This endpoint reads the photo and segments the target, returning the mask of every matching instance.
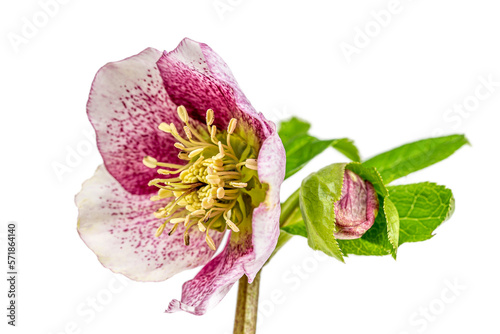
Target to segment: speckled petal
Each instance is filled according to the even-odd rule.
[[[127,192],[108,172],[104,166],[100,166],[92,178],[85,182],[80,193],[76,196],[75,200],[79,210],[78,223],[78,232],[85,243],[97,255],[100,262],[114,272],[122,274],[134,280],[141,281],[162,281],[181,271],[205,264],[213,257],[214,253],[206,244],[204,234],[194,229],[190,230],[190,246],[184,246],[183,235],[184,227],[180,227],[169,237],[166,232],[157,238],[154,234],[161,221],[153,216],[153,212],[162,205],[158,202],[151,202],[148,195],[134,195]],[[217,247],[223,238],[223,234],[215,231],[210,233]]]
[[[88,116],[96,131],[98,146],[107,170],[113,175],[127,191],[133,194],[148,194],[154,192],[156,188],[147,186],[148,182],[156,176],[155,170],[149,169],[142,164],[143,156],[150,155],[160,161],[178,163],[177,151],[172,149],[174,141],[172,137],[158,130],[158,125],[162,122],[173,122],[178,124],[176,109],[166,92],[156,64],[161,55],[160,51],[149,48],[139,54],[121,61],[109,63],[99,70],[93,82],[87,106]]]
[[[253,253],[256,255],[254,260],[245,264],[245,273],[248,277],[250,282],[252,282],[257,273],[267,260],[275,248],[279,235],[279,220],[281,211],[280,206],[280,188],[285,176],[285,163],[286,165],[285,151],[281,140],[276,132],[275,132],[265,140],[259,153],[258,160],[258,173],[260,182],[268,184],[269,187],[265,201],[258,206],[253,212],[252,228],[253,227],[252,235]]]
[[[251,236],[248,234],[239,239],[238,242],[230,239],[222,252],[206,265],[202,269],[195,278],[183,284],[181,301],[172,299],[166,312],[171,313],[182,310],[197,315],[202,315],[219,303],[221,299],[225,296],[230,289],[244,274],[243,266],[254,258],[251,248]]]
[[[266,200],[253,210],[252,225],[252,231],[242,231],[235,233],[221,253],[204,267],[193,280],[184,283],[181,301],[173,300],[167,309],[169,313],[181,310],[198,315],[203,314],[218,303],[227,293],[232,286],[246,273],[250,283],[272,253],[275,247],[279,234],[279,219],[280,213],[279,190],[285,174],[285,155],[282,143],[279,136],[275,133],[264,141],[258,157],[258,171],[261,182],[267,183],[269,187]]]
[[[245,129],[251,129],[259,139],[263,140],[272,133],[273,124],[265,119],[262,114],[256,112],[242,92],[228,67],[217,54],[205,44],[196,42],[186,38],[180,43],[176,49],[170,52],[165,52],[157,63],[167,91],[173,102],[186,107],[191,117],[203,123],[206,111],[209,107],[216,112],[215,125],[219,128],[225,128],[232,117],[236,118],[240,124],[243,124]]]

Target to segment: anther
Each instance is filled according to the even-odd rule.
[[[170,123],[170,133],[175,136],[178,137],[179,135],[176,127],[174,123]]]
[[[206,233],[206,237],[205,239],[209,247],[214,251],[216,250],[216,247],[214,242],[212,238],[207,234]]]
[[[214,118],[214,111],[212,109],[208,109],[206,115],[206,122],[208,126],[211,126],[213,124]]]
[[[217,155],[221,154],[223,158],[225,155],[225,153],[222,142],[220,140],[218,143],[219,152],[221,152]]]
[[[228,130],[227,130],[229,134],[232,134],[233,133],[235,129],[237,124],[237,120],[234,118],[232,118],[229,123],[228,128]]]
[[[149,156],[145,156],[143,159],[143,163],[146,167],[151,168],[156,168],[157,166],[157,160],[154,158]]]
[[[226,220],[226,224],[230,227],[231,230],[235,232],[239,232],[239,228],[230,220]]]
[[[186,246],[188,246],[190,241],[190,238],[188,233],[184,233],[184,242]]]
[[[197,210],[191,213],[192,216],[200,216],[200,215],[204,216],[206,214],[205,210],[200,210],[202,209],[198,210]]]
[[[179,159],[184,160],[188,160],[189,162],[190,158],[188,156],[188,154],[184,152],[179,152],[178,157]]]
[[[250,169],[254,170],[258,170],[258,163],[256,159],[247,159],[245,163],[245,166]]]
[[[222,199],[224,197],[225,193],[225,191],[223,187],[219,187],[217,190],[217,197],[218,199]]]
[[[181,223],[185,221],[185,218],[173,218],[175,219],[171,219],[170,222],[172,224],[177,224]]]
[[[210,132],[211,138],[215,139],[216,138],[216,134],[217,130],[215,125],[213,125],[211,129],[211,134]]]
[[[189,121],[189,117],[186,109],[183,105],[179,105],[181,106],[178,106],[177,111],[179,118],[185,123],[187,123]]]
[[[165,189],[160,189],[158,192],[158,197],[162,198],[166,198],[171,196],[172,195],[172,191]]]
[[[161,236],[164,231],[165,225],[166,224],[161,224],[163,225],[160,225],[155,234],[155,237],[157,237]]]
[[[213,159],[220,160],[224,158],[224,154],[220,153],[217,154],[217,155],[213,157]]]
[[[220,181],[220,180],[219,176],[215,175],[207,175],[206,178],[209,183],[213,185],[217,185]]]
[[[201,148],[194,150],[190,152],[188,156],[189,158],[193,158],[194,157],[202,152],[203,152],[204,148]]]
[[[162,218],[165,214],[166,213],[165,209],[162,208],[154,212],[154,216],[157,218]]]
[[[185,146],[183,144],[176,142],[174,145],[174,147],[179,148],[177,149],[184,150],[185,148]]]
[[[247,183],[239,182],[229,182],[230,185],[235,188],[243,188],[247,187]]]
[[[202,208],[207,209],[211,208],[214,204],[214,200],[210,197],[208,198],[204,198],[202,201],[202,205],[201,203]]]
[[[171,229],[168,234],[170,236],[174,233],[178,226],[178,224],[175,224]]]
[[[171,133],[171,129],[169,124],[165,123],[161,123],[158,127],[161,131],[163,131],[167,133]]]
[[[186,135],[189,140],[191,140],[193,137],[191,131],[188,126],[184,126],[183,128]]]
[[[200,222],[199,221],[197,225],[199,227],[197,228],[201,231],[199,232],[205,232],[206,230],[205,226]]]

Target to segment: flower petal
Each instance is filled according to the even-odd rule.
[[[258,272],[262,267],[274,250],[279,236],[279,221],[280,211],[279,190],[285,174],[285,152],[281,141],[276,132],[262,143],[263,144],[259,153],[258,162],[258,172],[260,181],[269,184],[266,200],[257,207],[253,212],[251,231],[243,231],[233,234],[223,252],[213,259],[191,280],[184,284],[181,301],[173,300],[170,304],[166,312],[175,312],[181,310],[198,315],[203,314],[218,303],[227,293],[234,283],[246,274],[251,283]]]
[[[161,52],[152,48],[148,48],[139,54],[118,62],[108,63],[99,70],[93,82],[87,106],[87,111],[89,118],[95,129],[97,137],[97,143],[107,169],[120,183],[127,191],[133,194],[149,194],[155,191],[155,187],[148,187],[148,182],[156,176],[155,171],[144,166],[142,160],[144,156],[149,155],[160,161],[178,163],[177,152],[171,149],[175,141],[172,137],[158,130],[158,125],[163,122],[179,124],[175,106],[166,92],[155,62],[161,57]]]
[[[246,129],[252,129],[261,142],[272,133],[273,124],[265,119],[261,113],[256,112],[242,92],[228,67],[218,55],[209,47],[205,44],[196,42],[186,38],[180,43],[176,49],[170,52],[165,52],[158,62],[158,67],[169,95],[176,104],[185,106],[192,117],[204,124],[205,113],[207,109],[211,108],[216,112],[215,125],[219,128],[225,128],[232,117],[236,118],[239,122],[244,124]]]
[[[219,303],[221,299],[225,296],[235,282],[244,275],[243,265],[254,257],[251,251],[251,236],[247,234],[244,240],[240,239],[238,243],[230,239],[222,252],[202,268],[195,278],[183,284],[182,301],[174,300],[171,301],[166,312],[171,313],[181,310],[197,315],[202,315]]]
[[[279,220],[281,211],[280,206],[280,188],[285,176],[285,165],[286,163],[285,152],[282,141],[275,131],[272,135],[265,140],[259,152],[258,161],[258,175],[261,183],[266,183],[269,187],[267,192],[265,201],[258,206],[253,212],[252,229],[252,235],[253,253],[256,255],[254,260],[245,264],[245,273],[248,277],[250,282],[252,282],[257,273],[267,260],[275,248],[280,233],[279,226]]]
[[[350,179],[348,175],[348,171],[345,172],[344,180],[348,180],[342,190],[342,199],[337,203],[335,203],[335,215],[342,211],[338,209],[342,201],[346,202],[349,207],[346,213],[342,212],[342,224],[337,221],[338,231],[334,233],[335,238],[346,240],[359,238],[369,229],[373,226],[379,206],[377,194],[373,185],[368,181],[361,181],[357,184]],[[365,194],[360,188],[367,189]]]
[[[79,209],[78,224],[78,230],[81,237],[88,247],[93,250],[103,265],[114,272],[122,274],[134,280],[141,281],[162,281],[181,271],[199,266],[208,262],[214,254],[208,247],[205,241],[204,234],[195,229],[190,230],[190,246],[184,246],[183,235],[184,227],[180,226],[171,236],[167,235],[168,230],[159,237],[154,236],[155,232],[161,221],[153,216],[153,212],[163,205],[158,202],[151,202],[148,195],[134,195],[127,192],[110,174],[102,164],[97,170],[92,178],[85,182],[80,193],[76,196],[75,201]],[[223,238],[223,234],[214,231],[211,235],[217,247]]]

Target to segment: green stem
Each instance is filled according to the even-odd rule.
[[[239,281],[238,293],[236,310],[233,334],[256,334],[257,317],[259,293],[260,277],[261,271],[259,271],[251,284],[248,283],[248,279],[245,274]]]
[[[248,278],[244,275],[239,281],[237,302],[233,334],[255,334],[256,332],[258,305],[260,278],[261,271],[260,270],[251,284],[248,283]],[[299,210],[299,190],[297,190],[281,205],[280,226],[281,227],[285,226],[293,221],[298,214],[297,210]],[[292,235],[281,230],[276,248],[266,263],[267,264],[270,260],[282,246],[292,238]]]

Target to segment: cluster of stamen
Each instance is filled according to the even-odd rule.
[[[233,117],[227,126],[226,137],[220,135],[214,123],[214,110],[208,109],[206,115],[206,125],[207,131],[204,137],[193,125],[184,106],[177,107],[178,116],[184,124],[183,129],[185,137],[181,136],[174,124],[160,123],[159,129],[173,136],[178,141],[173,145],[180,150],[178,158],[188,162],[184,165],[159,162],[154,158],[147,155],[143,160],[144,165],[150,168],[160,168],[156,171],[161,175],[178,177],[155,178],[148,183],[159,188],[157,195],[150,197],[152,201],[170,199],[166,205],[158,210],[153,214],[164,221],[158,228],[155,235],[158,237],[162,235],[167,225],[171,225],[168,235],[172,234],[181,223],[185,225],[184,243],[189,246],[189,229],[194,226],[204,233],[206,242],[212,250],[216,249],[215,243],[208,233],[218,222],[224,221],[224,229],[229,228],[235,232],[239,232],[238,226],[242,221],[237,217],[232,218],[232,210],[241,194],[242,188],[247,188],[247,183],[242,182],[242,167],[257,171],[257,160],[251,158],[241,162],[231,144],[231,138],[236,128],[237,120]],[[222,138],[223,142],[217,138]]]

